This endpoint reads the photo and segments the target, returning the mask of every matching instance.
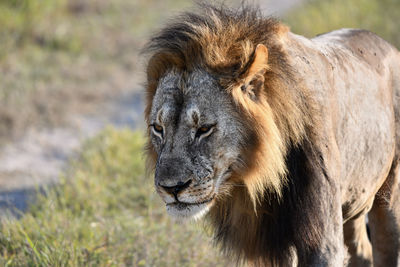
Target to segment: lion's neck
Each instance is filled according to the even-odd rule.
[[[321,239],[317,228],[310,227],[316,216],[316,207],[312,206],[313,198],[318,197],[317,186],[309,177],[315,166],[315,160],[309,144],[290,148],[286,161],[288,169],[288,182],[283,191],[283,195],[280,199],[273,194],[266,193],[261,197],[256,209],[252,205],[245,187],[239,186],[234,187],[230,196],[220,200],[210,212],[210,218],[215,230],[215,238],[218,243],[222,243],[225,252],[231,256],[237,256],[238,260],[250,261],[257,266],[273,265],[286,266],[290,264],[296,250],[299,260],[306,258]]]

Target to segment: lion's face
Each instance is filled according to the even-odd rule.
[[[196,71],[186,77],[177,72],[168,72],[160,81],[153,100],[149,118],[151,143],[157,155],[155,174],[155,182],[156,190],[166,204],[168,213],[176,218],[198,218],[207,212],[220,192],[223,185],[229,177],[234,163],[238,161],[240,151],[245,134],[239,129],[243,129],[241,120],[227,92],[218,86],[217,82],[208,74],[202,71]]]

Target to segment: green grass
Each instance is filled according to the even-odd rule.
[[[0,233],[0,266],[227,266],[227,262],[223,260],[211,243],[211,238],[206,235],[202,225],[193,223],[179,224],[170,220],[166,213],[165,208],[154,191],[152,178],[146,177],[142,154],[143,141],[142,134],[128,130],[117,130],[109,128],[86,144],[80,157],[74,163],[66,176],[58,186],[48,189],[46,197],[42,196],[19,220],[7,220],[2,222]]]
[[[152,0],[146,1],[102,0],[0,0],[0,145],[6,137],[22,135],[28,127],[34,126],[38,128],[65,125],[67,115],[73,112],[82,113],[88,111],[92,112],[100,102],[141,86],[141,82],[137,78],[143,71],[144,63],[139,58],[139,52],[152,32],[177,10],[190,5],[189,1],[179,0]]]
[[[398,23],[400,16],[400,1],[395,0],[312,0],[299,8],[295,9],[287,15],[285,20],[294,32],[311,37],[318,34],[342,28],[363,28],[374,32],[393,44],[400,49],[400,33]]]
[[[43,25],[51,23],[50,21],[57,23],[57,17],[59,17],[62,10],[64,9],[65,1],[61,0],[0,0],[0,40],[2,44],[0,51],[0,56],[4,57],[12,50],[28,42],[38,42],[43,29]],[[52,39],[53,43],[55,43],[57,39]]]

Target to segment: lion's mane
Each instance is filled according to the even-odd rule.
[[[198,69],[204,69],[217,78],[221,86],[232,93],[233,100],[242,115],[246,127],[253,130],[255,136],[249,137],[249,145],[243,149],[242,162],[237,165],[225,191],[229,192],[219,198],[209,214],[215,233],[215,239],[227,254],[236,256],[238,260],[246,259],[256,265],[277,264],[287,264],[294,251],[301,260],[307,258],[314,249],[320,246],[320,225],[313,199],[318,198],[318,185],[309,178],[315,164],[323,167],[322,159],[311,145],[312,134],[311,125],[316,129],[317,119],[307,90],[290,64],[290,60],[282,45],[283,40],[288,31],[287,27],[272,18],[264,18],[257,9],[246,6],[233,10],[220,6],[201,5],[201,12],[197,13],[186,12],[163,29],[149,43],[147,50],[151,55],[147,69],[147,103],[145,115],[148,121],[152,101],[160,78],[170,69],[175,69],[185,73]],[[264,44],[268,49],[268,64],[265,76],[265,89],[259,102],[247,101],[234,92],[253,60],[257,44]],[[148,153],[151,164],[155,163],[156,155],[149,144]]]

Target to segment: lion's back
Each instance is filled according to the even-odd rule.
[[[361,29],[356,29],[346,28],[319,35],[311,40],[317,43],[328,44],[330,46],[348,50],[354,58],[367,64],[377,72],[381,74],[384,70],[385,66],[384,62],[391,59],[392,55],[397,50],[391,44],[372,32]]]
[[[323,121],[331,121],[334,134],[340,156],[338,164],[341,170],[341,184],[343,188],[359,188],[366,192],[365,197],[353,195],[353,193],[344,192],[343,199],[347,199],[351,204],[344,203],[345,216],[351,216],[368,207],[369,203],[368,196],[373,195],[374,188],[380,187],[387,175],[386,169],[382,169],[382,165],[391,166],[395,144],[395,120],[394,110],[393,73],[400,70],[395,70],[394,59],[400,54],[392,45],[373,33],[365,30],[355,29],[342,29],[315,37],[311,40],[329,66],[326,74],[329,78],[325,88],[317,89],[328,91],[326,95],[330,97],[334,107]]]
[[[393,107],[395,115],[395,123],[397,142],[397,151],[400,152],[400,52],[392,45],[379,36],[372,32],[360,29],[342,29],[319,35],[312,39],[312,41],[324,47],[328,46],[331,51],[327,55],[336,59],[336,65],[342,65],[338,69],[350,73],[353,79],[359,82],[361,90],[365,92],[371,87],[379,88],[377,93],[371,96],[378,97],[381,101],[375,103],[383,103],[383,106],[390,109]],[[361,64],[364,68],[369,70],[369,73],[361,71],[356,66]],[[348,91],[355,91],[355,86],[346,85]],[[366,111],[373,111],[372,106]],[[350,71],[347,66],[352,66]]]

